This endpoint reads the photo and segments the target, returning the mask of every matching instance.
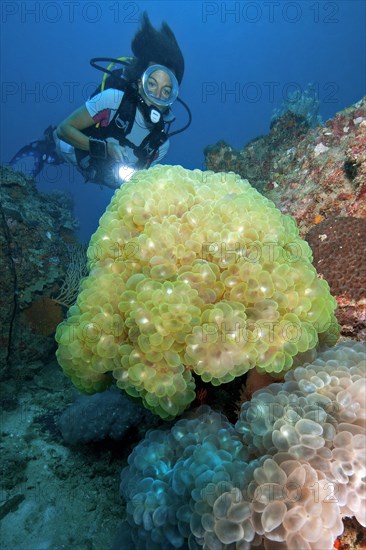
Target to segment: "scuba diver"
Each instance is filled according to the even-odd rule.
[[[129,179],[135,170],[148,168],[160,162],[168,153],[170,137],[185,130],[191,122],[191,113],[188,107],[178,96],[179,88],[184,72],[184,59],[174,34],[168,25],[163,21],[160,31],[153,28],[146,12],[142,16],[141,26],[130,43],[134,58],[95,58],[91,60],[91,65],[105,73],[101,85],[85,104],[72,113],[55,128],[48,127],[44,134],[44,138],[23,147],[10,161],[10,165],[14,168],[27,157],[35,157],[30,175],[34,177],[38,175],[46,163],[56,165],[66,162],[75,166],[84,176],[86,181],[102,184],[114,189]],[[169,133],[170,126],[175,119],[171,107],[176,100],[182,104],[188,115],[188,121],[181,129]],[[106,69],[98,63],[108,62],[112,62]],[[118,64],[122,67],[118,69],[111,68]]]

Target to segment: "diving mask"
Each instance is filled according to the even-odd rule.
[[[163,65],[155,64],[148,67],[142,76],[142,86],[145,97],[154,105],[162,107],[170,107],[174,102],[178,96],[179,88],[178,82],[172,71]]]

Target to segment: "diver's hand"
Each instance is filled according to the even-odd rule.
[[[125,158],[124,160],[123,150],[121,146],[119,144],[111,142],[107,142],[107,148],[108,156],[118,162],[124,162]]]

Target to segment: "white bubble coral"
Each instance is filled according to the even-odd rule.
[[[366,349],[363,343],[343,342],[319,355],[313,362],[286,374],[284,383],[271,385],[254,393],[252,402],[243,404],[236,428],[242,435],[251,452],[257,455],[267,453],[275,456],[279,453],[286,453],[294,460],[305,461],[319,474],[325,476],[343,515],[355,516],[362,525],[366,527],[365,475],[366,471]]]
[[[172,418],[181,413],[195,398],[193,373],[215,385],[227,382],[255,367],[262,372],[280,373],[291,368],[296,355],[316,347],[319,337],[338,330],[334,315],[336,303],[330,294],[328,284],[316,276],[309,245],[300,238],[295,222],[234,173],[224,174],[187,170],[179,166],[157,166],[149,170],[139,172],[116,192],[89,244],[89,276],[83,281],[76,305],[71,308],[67,320],[58,327],[56,337],[59,344],[57,358],[65,372],[80,390],[91,393],[105,388],[115,379],[118,386],[133,396],[142,398],[145,405],[163,418]]]
[[[273,542],[284,543],[283,548],[294,550],[331,549],[336,538],[343,530],[340,511],[333,485],[325,478],[324,474],[316,471],[307,463],[292,460],[290,456],[277,455],[272,459],[267,459],[262,466],[256,469],[254,473],[254,480],[249,486],[249,493],[254,495],[252,502],[253,509],[252,520],[255,531],[264,536],[264,544],[267,549],[273,548]]]
[[[253,408],[244,403],[240,419],[234,428],[225,417],[204,406],[177,422],[170,430],[150,432],[134,449],[129,458],[129,466],[122,471],[121,492],[127,502],[128,529],[133,541],[131,548],[152,550],[182,548],[213,550],[249,550],[260,547],[269,550],[332,550],[335,539],[343,530],[342,516],[353,515],[365,525],[365,399],[363,383],[366,377],[366,353],[364,344],[351,342],[338,344],[335,348],[321,353],[313,362],[288,373],[285,382],[255,392]],[[344,400],[352,412],[357,410],[359,414],[347,416],[348,423],[344,422],[346,409],[337,405]]]

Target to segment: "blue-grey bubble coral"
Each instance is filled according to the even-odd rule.
[[[176,549],[203,550],[249,550],[259,546],[268,550],[331,550],[336,537],[343,531],[342,516],[355,516],[362,525],[366,525],[365,479],[366,433],[366,350],[364,345],[356,342],[347,342],[321,353],[315,360],[286,374],[285,381],[255,392],[252,401],[244,404],[235,427],[223,416],[206,407],[201,407],[194,417],[181,419],[169,430],[150,431],[133,451],[121,476],[121,493],[127,503],[127,517],[123,532],[128,533],[129,543],[114,548],[145,550]]]
[[[148,432],[146,438],[137,446],[129,457],[129,466],[123,470],[121,478],[121,493],[127,502],[127,512],[133,547],[137,550],[162,548],[166,549],[181,548],[196,548],[200,547],[207,529],[210,533],[214,518],[213,507],[223,493],[233,492],[235,498],[240,498],[241,492],[252,477],[254,465],[248,466],[248,454],[234,428],[223,415],[213,411],[208,407],[201,407],[196,417],[189,419],[180,419],[170,431],[156,430]],[[242,525],[239,529],[248,529],[252,541],[253,531],[250,521],[250,505],[239,513]],[[227,544],[231,535],[228,529],[225,538]]]
[[[284,215],[267,199],[234,173],[222,174],[185,169],[179,166],[157,166],[147,171],[141,171],[115,193],[89,245],[89,275],[83,280],[76,304],[70,308],[67,320],[58,327],[56,337],[58,344],[57,358],[65,373],[82,392],[91,393],[105,389],[114,381],[131,396],[141,398],[145,406],[165,419],[171,419],[183,412],[195,398],[194,372],[204,381],[216,385],[228,382],[254,368],[262,372],[280,374],[290,369],[297,355],[316,347],[320,338],[327,338],[330,333],[337,340],[338,327],[334,314],[336,303],[326,281],[317,276],[308,244],[301,239],[294,219]]]

